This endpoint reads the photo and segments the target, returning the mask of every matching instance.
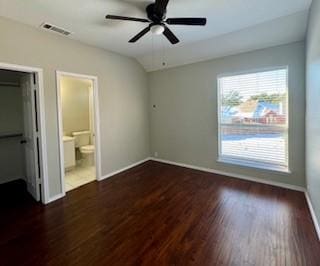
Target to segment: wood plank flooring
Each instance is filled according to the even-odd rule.
[[[155,162],[148,162],[102,182],[94,182],[68,193],[65,198],[46,206],[35,203],[27,196],[16,201],[2,202],[0,206],[0,265],[108,265],[145,265],[149,266],[160,265],[197,265],[201,266],[214,265],[250,265],[255,266],[290,265],[320,265],[320,246],[303,193],[288,190],[267,185],[249,182]]]

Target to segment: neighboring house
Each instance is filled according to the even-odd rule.
[[[238,106],[232,107],[224,106],[223,109],[222,119],[222,123],[235,123],[256,124],[254,123],[263,124],[286,124],[285,117],[286,117],[283,111],[283,103],[272,103],[256,100],[248,100]]]

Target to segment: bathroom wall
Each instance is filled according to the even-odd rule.
[[[12,181],[17,179],[24,178],[24,164],[23,147],[20,143],[21,137],[7,138],[1,138],[1,136],[16,133],[23,133],[23,121],[22,98],[22,89],[18,86],[3,85],[8,83],[19,84],[20,74],[4,71],[0,71],[0,184]]]
[[[101,49],[86,45],[63,36],[50,33],[8,19],[0,18],[0,62],[43,68],[44,77],[44,88],[46,129],[49,189],[51,199],[62,196],[59,157],[58,118],[57,114],[56,71],[62,71],[97,76],[99,84],[99,101],[102,171],[103,176],[110,174],[150,156],[149,141],[148,112],[148,100],[147,77],[146,73],[140,64],[134,59]]]
[[[89,99],[90,88],[92,85],[92,81],[88,80],[77,79],[69,77],[63,77],[61,80],[61,97],[62,111],[63,129],[64,135],[71,136],[72,132],[79,131],[90,130],[90,122]]]

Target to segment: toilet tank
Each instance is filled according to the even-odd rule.
[[[80,131],[78,132],[72,132],[72,135],[75,139],[75,147],[77,148],[88,145],[90,144],[90,140],[91,132],[89,131]]]

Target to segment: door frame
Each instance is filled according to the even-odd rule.
[[[86,75],[68,72],[60,71],[56,71],[56,77],[57,99],[58,123],[59,147],[60,163],[60,167],[61,187],[63,196],[67,195],[66,194],[65,187],[65,179],[64,158],[63,135],[62,109],[61,96],[61,89],[60,82],[62,77],[71,77],[80,79],[84,79],[91,80],[93,85],[93,95],[94,115],[95,137],[95,155],[96,161],[95,159],[96,173],[96,180],[99,181],[102,179],[101,172],[101,163],[100,126],[99,100],[98,81],[97,76]]]
[[[34,67],[13,64],[5,63],[0,62],[0,69],[7,70],[22,72],[33,74],[35,75],[37,82],[36,90],[38,91],[37,104],[37,108],[39,128],[38,127],[39,132],[38,133],[40,147],[40,152],[39,156],[40,160],[39,162],[40,170],[41,192],[41,201],[44,205],[50,202],[49,191],[48,171],[47,150],[46,134],[45,111],[44,86],[43,79],[43,69]]]

